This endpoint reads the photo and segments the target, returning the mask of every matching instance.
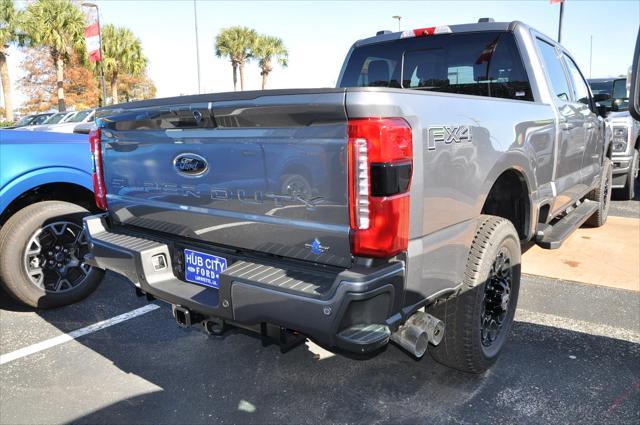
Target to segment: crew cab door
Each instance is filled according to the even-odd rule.
[[[538,38],[537,42],[541,58],[554,99],[554,104],[558,112],[558,142],[556,148],[555,176],[554,180],[557,193],[552,209],[552,215],[570,204],[585,191],[587,187],[582,176],[583,159],[586,149],[585,110],[586,106],[574,100],[573,89],[563,63],[561,51],[553,45],[544,40]]]
[[[571,78],[570,79],[573,89],[573,104],[584,118],[585,144],[585,149],[582,160],[582,177],[587,188],[595,185],[598,179],[600,169],[602,150],[602,140],[600,140],[600,123],[598,117],[595,113],[589,88],[582,74],[572,58],[565,53],[563,57]]]

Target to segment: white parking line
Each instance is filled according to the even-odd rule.
[[[640,333],[635,331],[558,316],[549,314],[522,310],[517,310],[515,318],[516,321],[530,323],[594,335],[607,337],[636,343],[640,343]],[[0,355],[0,365],[4,364],[76,339],[145,314],[161,307],[155,304],[150,304],[131,311],[68,333],[20,349],[9,353]]]
[[[548,314],[523,310],[517,310],[515,317],[516,321],[529,323],[593,335],[617,339],[634,343],[640,343],[640,332],[632,330],[605,325]]]
[[[78,338],[85,335],[90,334],[109,327],[137,317],[160,308],[160,306],[155,304],[149,304],[140,308],[128,312],[96,323],[50,339],[25,347],[9,353],[0,355],[0,365],[10,362],[53,347]]]

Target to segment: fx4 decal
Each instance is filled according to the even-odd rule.
[[[470,143],[472,140],[472,135],[471,128],[466,125],[462,125],[458,126],[436,126],[428,128],[428,133],[427,144],[428,150],[436,150],[436,143],[443,143],[447,144],[456,143]]]

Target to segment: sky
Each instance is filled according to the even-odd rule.
[[[334,87],[345,56],[355,40],[372,36],[379,30],[398,30],[398,23],[392,16],[401,15],[401,29],[477,22],[480,17],[490,17],[498,21],[520,20],[553,38],[557,38],[559,6],[546,0],[496,1],[228,1],[196,0],[202,93],[233,90],[232,69],[228,60],[215,57],[214,38],[222,29],[237,25],[247,26],[265,34],[281,37],[289,52],[289,66],[285,69],[275,66],[269,77],[268,88]],[[157,88],[158,97],[198,93],[196,43],[193,0],[93,0],[100,8],[101,25],[109,23],[130,28],[141,40],[144,51],[149,60],[148,71]],[[631,64],[636,35],[640,24],[640,1],[565,0],[562,43],[573,55],[585,76],[602,77],[625,74]],[[22,74],[20,63],[25,54],[13,46],[8,59],[16,107],[24,98],[15,84]],[[249,63],[245,71],[245,89],[259,89],[262,81],[257,63]],[[590,64],[590,42],[593,36],[593,56]],[[24,8],[26,1],[17,1],[18,7]]]

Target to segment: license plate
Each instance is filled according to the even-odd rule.
[[[224,258],[188,249],[184,249],[185,267],[185,280],[189,282],[195,283],[218,289],[220,274],[226,270],[228,261]]]

